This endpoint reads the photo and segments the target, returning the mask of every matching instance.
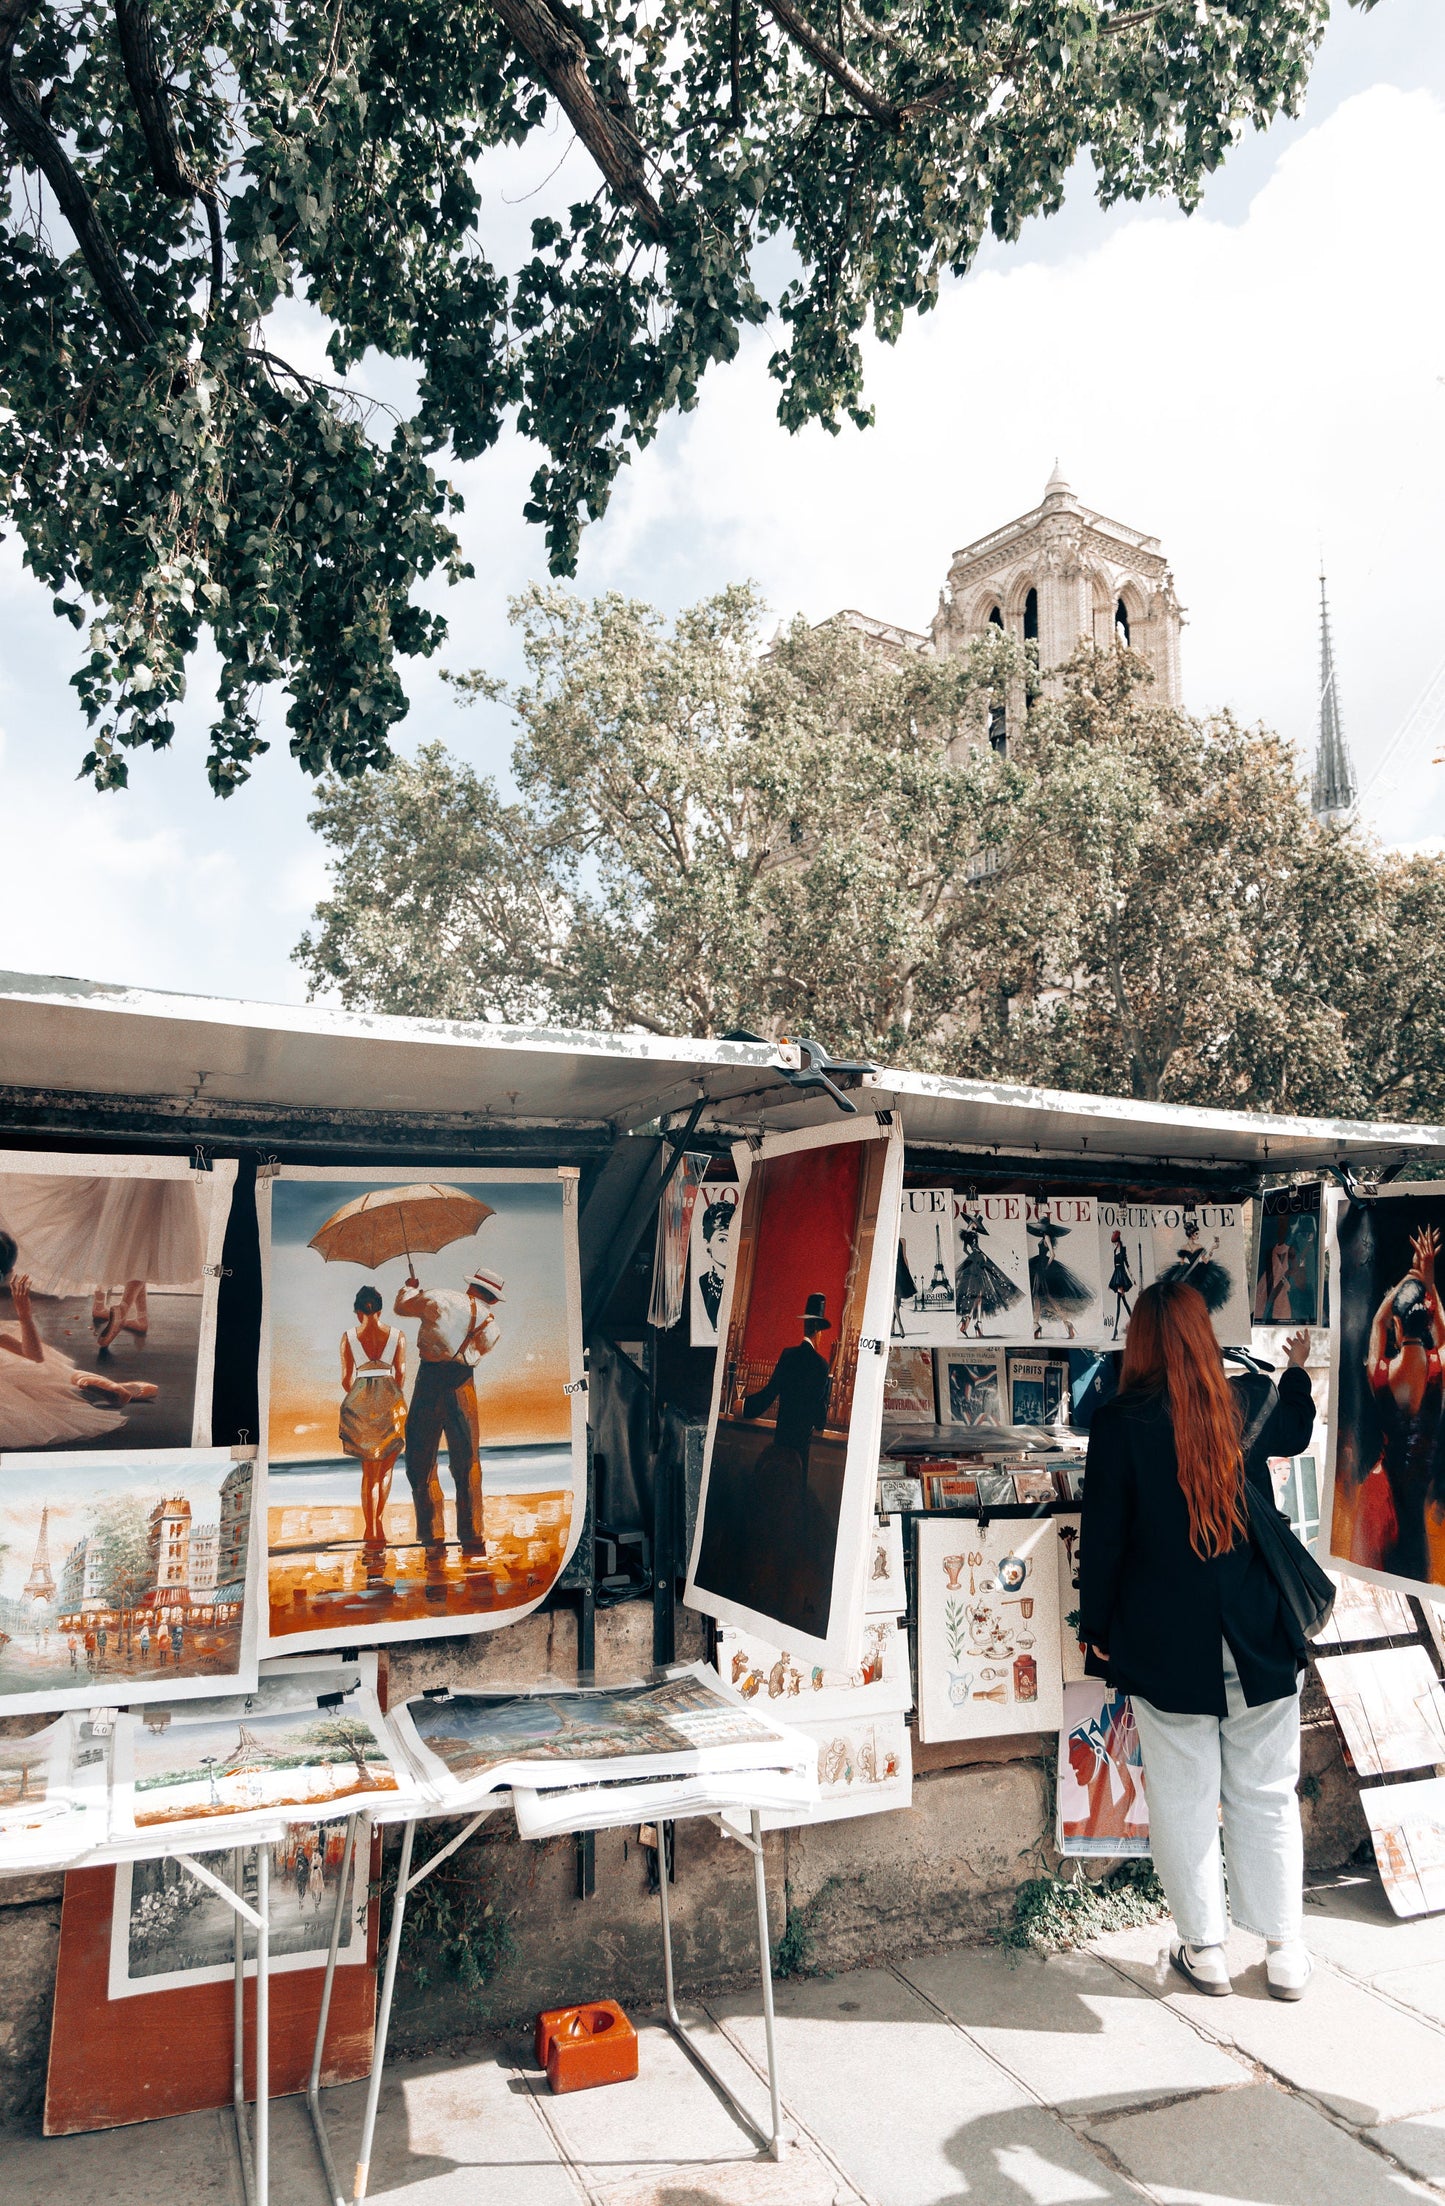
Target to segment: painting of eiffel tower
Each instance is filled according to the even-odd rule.
[[[48,1529],[49,1509],[46,1505],[42,1510],[39,1532],[29,1575],[22,1590],[22,1598],[38,1607],[52,1603],[58,1590],[50,1567],[48,1551]]]

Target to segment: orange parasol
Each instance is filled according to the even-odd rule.
[[[327,1262],[346,1261],[372,1270],[400,1255],[406,1257],[410,1268],[415,1253],[435,1253],[454,1242],[472,1236],[486,1218],[494,1214],[492,1207],[459,1189],[433,1183],[420,1183],[399,1188],[378,1188],[348,1202],[332,1213],[308,1242]]]

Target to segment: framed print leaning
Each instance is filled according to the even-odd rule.
[[[1334,1343],[1329,1477],[1322,1512],[1323,1561],[1346,1572],[1439,1599],[1445,1584],[1445,1301],[1445,1190],[1439,1182],[1388,1186],[1372,1201],[1333,1200],[1330,1216],[1331,1275],[1338,1314]]]
[[[374,1644],[488,1629],[528,1614],[548,1593],[577,1545],[585,1492],[586,1409],[577,1246],[576,1174],[568,1170],[470,1170],[437,1182],[418,1182],[397,1170],[283,1167],[256,1188],[265,1276],[260,1412],[266,1442],[267,1652],[274,1655],[363,1640]]]
[[[1019,1520],[927,1517],[916,1521],[916,1555],[919,1737],[922,1743],[1057,1728],[1062,1717],[1058,1540],[1053,1519]]]
[[[0,1713],[165,1701],[250,1689],[256,1684],[258,1613],[262,1591],[252,1506],[254,1464],[220,1448],[155,1454],[48,1454],[6,1457],[0,1487],[0,1616]]]
[[[896,1239],[902,1172],[902,1131],[871,1118],[764,1139],[756,1154],[737,1144],[742,1198],[723,1305],[701,1497],[685,1596],[691,1606],[830,1668],[849,1668],[861,1650],[865,1556],[875,1490],[896,1266]]]
[[[69,1448],[130,1450],[203,1446],[209,1443],[217,1303],[223,1246],[236,1170],[234,1160],[196,1171],[185,1158],[86,1155],[0,1150],[0,1453]]]

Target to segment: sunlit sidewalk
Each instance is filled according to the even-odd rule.
[[[670,2035],[643,2015],[640,2080],[554,2100],[521,2038],[478,2042],[453,2058],[396,2064],[382,2104],[370,2195],[417,2206],[687,2206],[1057,2206],[1140,2198],[1196,2206],[1379,2206],[1445,2196],[1445,1917],[1396,1923],[1373,1877],[1337,1878],[1312,1890],[1307,1923],[1320,1968],[1305,2002],[1290,2007],[1267,1997],[1258,1940],[1237,1940],[1235,1997],[1207,2001],[1168,1974],[1159,1929],[1113,1933],[1089,1953],[1039,1960],[973,1947],[777,1988],[783,2089],[793,2139],[780,2165],[758,2157],[751,2141]],[[66,2141],[0,2141],[0,2195],[8,2206],[240,2205],[241,2192],[226,2118],[216,2114]],[[757,1994],[710,2000],[691,2015],[733,2087],[766,2113]],[[325,2190],[299,2099],[275,2107],[272,2199],[276,2206],[324,2206]],[[359,2085],[329,2095],[340,2166],[360,2124]]]

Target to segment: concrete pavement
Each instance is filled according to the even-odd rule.
[[[792,2140],[781,2164],[758,2158],[752,2140],[654,2018],[644,2018],[639,2082],[553,2099],[520,2036],[478,2042],[453,2058],[396,2064],[383,2100],[370,2195],[410,2206],[866,2206],[1056,2206],[1147,2199],[1164,2206],[1393,2206],[1445,2197],[1445,1916],[1397,1923],[1371,1873],[1314,1885],[1307,1916],[1317,1980],[1297,2007],[1267,1998],[1259,1940],[1236,1938],[1234,1998],[1205,2000],[1169,1974],[1160,1928],[1114,1933],[1086,1952],[1039,1959],[976,1946],[777,1987],[782,2081]],[[227,2117],[209,2114],[80,2139],[0,2141],[0,2194],[9,2206],[241,2205]],[[757,1993],[718,1996],[691,2010],[715,2060],[762,2117],[767,2107]],[[299,2099],[274,2108],[273,2206],[324,2206],[325,2192]],[[328,2095],[339,2166],[349,2170],[363,2093],[358,2085]]]

